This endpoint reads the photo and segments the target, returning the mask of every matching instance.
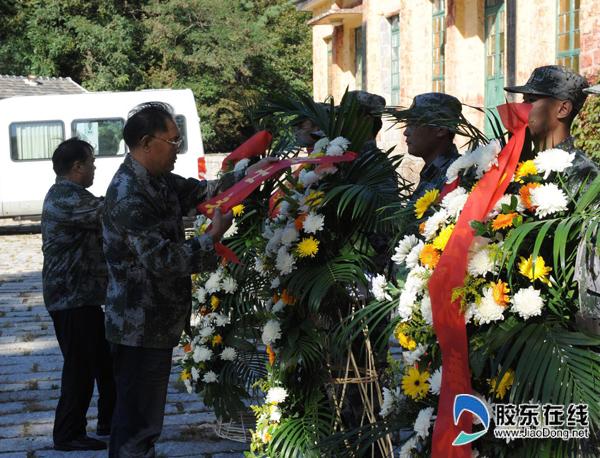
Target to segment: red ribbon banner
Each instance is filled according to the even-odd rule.
[[[461,431],[471,433],[472,417],[469,413],[461,415],[458,424],[454,424],[453,407],[455,397],[459,394],[472,394],[466,327],[464,314],[460,310],[460,300],[452,302],[451,297],[454,288],[463,286],[467,270],[467,261],[468,251],[474,238],[474,232],[470,225],[472,221],[480,221],[484,219],[504,193],[512,179],[523,148],[531,104],[505,104],[497,107],[504,126],[514,135],[498,155],[498,166],[486,172],[471,193],[458,220],[446,247],[429,281],[429,290],[431,299],[434,329],[439,342],[442,356],[442,380],[437,415],[432,438],[432,456],[436,458],[471,458],[471,445],[453,446],[452,443]],[[447,187],[456,187],[454,182]]]
[[[256,133],[245,142],[229,154],[222,162],[221,170],[224,171],[237,162],[242,159],[254,157],[263,154],[271,143],[272,139],[272,135],[268,131],[264,130]]]

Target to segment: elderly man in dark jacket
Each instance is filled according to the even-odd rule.
[[[55,449],[68,450],[105,449],[106,443],[86,436],[86,415],[91,399],[96,379],[99,391],[97,431],[98,435],[109,435],[115,399],[115,390],[108,344],[105,339],[104,316],[101,306],[105,301],[107,281],[106,265],[102,251],[101,226],[101,217],[104,205],[103,198],[93,195],[85,189],[92,185],[94,177],[94,157],[92,145],[75,138],[60,143],[53,155],[53,167],[57,175],[56,183],[49,190],[44,201],[41,226],[42,231],[44,262],[42,275],[44,302],[53,320],[56,334],[64,359],[61,384],[61,392],[56,411],[53,435]]]

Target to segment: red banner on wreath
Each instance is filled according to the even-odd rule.
[[[460,300],[452,302],[451,298],[453,289],[463,285],[467,272],[467,258],[469,249],[474,238],[474,232],[470,225],[471,221],[480,221],[484,219],[504,193],[514,174],[523,148],[529,113],[532,105],[524,104],[505,104],[498,107],[498,111],[505,126],[513,135],[498,157],[498,166],[491,169],[483,176],[471,193],[458,220],[446,247],[429,281],[429,290],[431,299],[434,329],[440,346],[442,357],[442,380],[437,415],[432,438],[432,457],[437,458],[471,458],[471,445],[453,446],[452,443],[461,431],[471,433],[472,418],[469,414],[463,415],[458,419],[458,424],[454,424],[453,407],[455,396],[461,394],[472,394],[466,327],[464,314],[460,310]],[[454,182],[447,187],[456,187]]]
[[[264,130],[256,133],[245,142],[233,151],[223,160],[221,168],[222,171],[226,170],[240,160],[253,157],[258,156],[264,153],[272,141],[272,136],[268,131]]]

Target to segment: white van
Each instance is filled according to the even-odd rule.
[[[43,200],[46,193],[55,180],[51,159],[52,153],[60,142],[73,136],[77,136],[93,145],[96,153],[96,168],[94,185],[89,190],[98,197],[104,195],[110,181],[123,160],[127,149],[122,138],[122,130],[129,111],[141,102],[158,101],[169,103],[174,108],[177,123],[185,140],[173,172],[186,177],[204,178],[206,170],[199,120],[193,95],[190,89],[178,90],[165,89],[130,92],[94,92],[79,94],[12,97],[0,100],[0,217],[36,216],[41,214]]]

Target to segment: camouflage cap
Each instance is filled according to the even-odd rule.
[[[456,131],[458,125],[462,119],[462,103],[455,97],[444,93],[433,92],[421,94],[415,96],[411,105],[408,109],[396,112],[395,116],[399,119],[405,119],[407,123],[412,123],[422,125],[431,125],[448,128],[449,130]]]
[[[598,84],[584,89],[583,92],[594,95],[600,95],[600,84]]]
[[[525,85],[517,86],[505,87],[506,92],[548,96],[560,100],[568,100],[572,102],[577,112],[583,105],[587,96],[583,90],[589,86],[585,78],[569,69],[565,67],[556,65],[549,65],[536,68]]]
[[[386,99],[379,95],[360,90],[356,90],[354,91],[349,91],[347,96],[355,97],[359,105],[365,109],[369,115],[380,116],[385,108],[386,104]]]

